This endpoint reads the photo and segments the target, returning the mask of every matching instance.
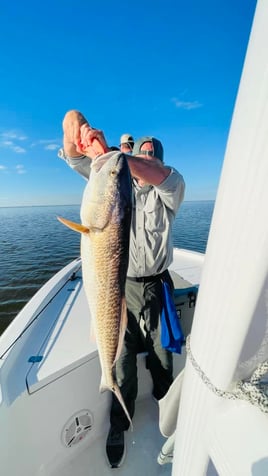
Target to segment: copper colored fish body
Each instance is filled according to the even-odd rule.
[[[132,201],[132,190],[130,174],[126,157],[120,153],[110,153],[96,159],[92,162],[90,178],[84,192],[81,208],[81,217],[82,225],[77,225],[76,230],[82,232],[81,243],[81,250],[83,282],[93,323],[102,371],[100,391],[108,389],[114,392],[130,420],[129,416],[116,381],[114,370],[115,363],[121,352],[122,344],[127,324],[127,317],[125,297],[125,283],[128,264],[128,256]],[[69,226],[76,228],[69,223],[63,220]]]

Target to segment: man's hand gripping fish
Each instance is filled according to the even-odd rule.
[[[123,154],[113,152],[100,157],[92,161],[90,178],[84,192],[81,208],[81,216],[82,226],[58,217],[61,222],[82,234],[81,241],[81,250],[83,282],[92,318],[98,349],[102,372],[100,391],[111,390],[117,397],[131,423],[130,418],[114,375],[114,366],[121,352],[123,340],[127,324],[127,313],[125,295],[125,283],[128,264],[129,240],[132,204],[131,179],[127,160]]]

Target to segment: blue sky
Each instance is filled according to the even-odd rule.
[[[80,204],[85,181],[66,166],[56,155],[62,141],[62,119],[66,111],[74,108],[82,111],[93,126],[103,129],[110,145],[118,145],[120,134],[130,132],[137,138],[143,135],[155,135],[164,145],[166,164],[176,167],[184,176],[186,183],[186,200],[210,200],[215,198],[232,115],[256,4],[255,0],[140,0],[133,2],[113,0],[47,0],[43,2],[2,0],[0,8],[0,37],[1,45],[0,78],[0,206],[68,204]]]

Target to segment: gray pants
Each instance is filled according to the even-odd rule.
[[[162,283],[161,278],[156,277],[149,280],[138,282],[127,279],[126,284],[126,299],[128,311],[128,324],[120,357],[116,364],[116,379],[121,391],[122,395],[131,418],[133,417],[135,408],[135,400],[137,396],[138,389],[137,372],[137,353],[147,351],[147,368],[150,370],[153,382],[153,395],[158,400],[162,398],[168,390],[173,380],[173,361],[171,353],[162,348],[160,339],[161,333],[160,318],[162,307]],[[129,426],[129,422],[117,398],[113,394],[110,418],[111,426],[115,426],[118,430],[127,430]],[[168,282],[173,290],[173,282],[167,270],[162,275],[162,279]],[[141,323],[144,330],[144,334],[141,329]]]

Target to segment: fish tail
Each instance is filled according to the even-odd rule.
[[[114,393],[122,407],[130,423],[130,426],[132,432],[133,430],[133,426],[132,421],[129,414],[122,396],[119,388],[117,384],[114,384],[112,388],[112,392]]]
[[[101,394],[104,391],[108,389],[112,391],[114,393],[122,407],[129,421],[130,425],[131,431],[133,431],[133,426],[132,421],[129,414],[124,401],[120,390],[117,384],[115,383],[114,382],[112,387],[109,387],[104,384],[101,384],[100,389]]]

